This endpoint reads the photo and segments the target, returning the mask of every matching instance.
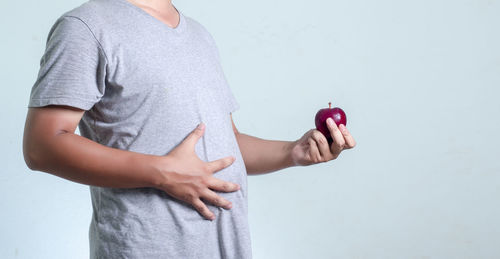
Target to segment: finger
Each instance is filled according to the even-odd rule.
[[[211,220],[215,219],[215,216],[208,208],[200,199],[195,199],[192,204],[195,209],[204,217],[207,219]]]
[[[317,163],[321,161],[321,156],[319,151],[315,140],[311,138],[308,139],[309,145],[309,151],[310,157],[312,162]]]
[[[218,195],[214,192],[208,189],[203,193],[202,198],[205,200],[216,206],[225,208],[226,209],[231,209],[232,207],[232,203],[229,201]]]
[[[331,156],[330,146],[329,145],[326,138],[320,131],[316,130],[312,133],[312,138],[316,141],[321,157],[325,159],[329,159]]]
[[[195,146],[195,145],[202,136],[203,136],[205,128],[205,124],[202,122],[185,138],[184,143],[187,143],[191,145],[191,146]]]
[[[231,165],[235,160],[235,158],[231,156],[210,162],[207,163],[208,168],[210,172],[214,173],[219,171]]]
[[[214,177],[210,177],[210,181],[209,179],[208,182],[207,187],[213,190],[225,192],[232,192],[236,191],[240,189],[240,186],[237,184],[228,182]]]
[[[345,126],[346,125],[341,124],[339,127],[339,129],[342,133],[344,137],[346,143],[346,147],[344,147],[349,149],[352,148],[356,146],[356,142],[350,133]]]
[[[345,143],[344,137],[338,128],[335,122],[331,118],[327,118],[327,125],[333,139],[333,144],[331,145],[332,153],[337,153],[341,151],[344,147]]]

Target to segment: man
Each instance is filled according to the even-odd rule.
[[[251,258],[251,247],[247,216],[247,174],[258,174],[271,172],[292,166],[309,165],[335,159],[343,149],[354,147],[355,141],[343,125],[328,124],[334,141],[331,146],[319,131],[311,130],[298,140],[293,142],[264,140],[238,132],[230,115],[239,107],[224,77],[215,44],[209,33],[197,22],[178,11],[169,0],[92,0],[60,16],[50,31],[37,80],[32,89],[26,123],[23,147],[26,163],[31,169],[50,173],[63,178],[90,186],[93,210],[89,233],[91,258]],[[78,125],[82,136],[74,134]]]

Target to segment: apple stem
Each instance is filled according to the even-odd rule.
[[[331,102],[327,103],[329,104],[329,109],[331,109]]]

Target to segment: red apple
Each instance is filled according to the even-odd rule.
[[[330,144],[331,144],[333,140],[331,136],[330,132],[327,126],[326,121],[328,118],[332,118],[333,120],[336,124],[338,126],[342,123],[345,127],[347,121],[345,112],[340,108],[336,107],[335,108],[331,108],[331,102],[329,102],[329,106],[328,108],[320,109],[317,113],[315,117],[315,121],[316,129],[322,133],[327,139]]]

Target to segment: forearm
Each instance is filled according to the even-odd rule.
[[[236,136],[240,150],[241,151],[246,168],[248,174],[263,174],[272,172],[293,166],[291,155],[292,142],[286,141],[266,140],[251,136],[241,133],[237,133]]]
[[[157,157],[108,147],[72,133],[60,133],[49,138],[25,143],[26,147],[31,152],[27,155],[30,162],[30,167],[34,170],[43,171],[79,183],[103,187],[126,188],[149,187],[156,187],[162,180],[162,176],[159,172],[158,168],[155,168]]]

